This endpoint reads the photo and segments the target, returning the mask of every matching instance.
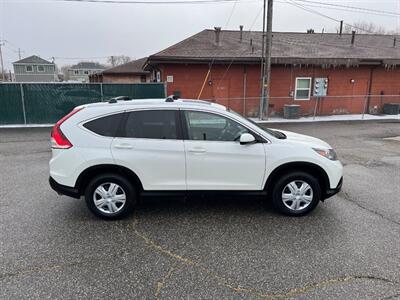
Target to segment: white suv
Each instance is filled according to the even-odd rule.
[[[194,193],[206,194],[210,192],[215,196],[228,192],[246,195],[263,195],[271,200],[275,208],[282,213],[290,215],[303,215],[314,209],[319,202],[337,193],[342,185],[342,166],[332,148],[325,142],[316,138],[279,130],[265,129],[221,105],[196,100],[177,100],[170,97],[166,99],[119,101],[113,100],[80,106],[56,123],[52,131],[52,158],[50,162],[50,185],[57,193],[79,198],[84,195],[88,208],[98,216],[109,219],[121,218],[131,212],[139,197],[147,195],[190,195]]]

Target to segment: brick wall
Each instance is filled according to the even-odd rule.
[[[103,74],[102,82],[105,83],[141,83],[141,75],[125,74]],[[146,78],[146,82],[150,82],[150,75],[147,75]]]
[[[314,96],[309,100],[294,100],[293,95],[295,88],[296,77],[327,77],[329,81],[328,86],[328,97],[321,98],[317,108],[318,115],[357,113],[362,113],[365,108],[371,73],[371,67],[364,66],[348,68],[344,67],[329,68],[282,66],[273,66],[271,78],[271,99],[269,109],[271,115],[282,114],[284,104],[300,104],[302,115],[312,115],[315,108],[315,100]],[[255,65],[232,64],[228,70],[228,65],[214,64],[199,99],[206,99],[228,106],[237,111],[253,117],[258,114],[260,87],[260,65]],[[162,80],[167,83],[168,95],[179,90],[182,98],[192,98],[197,99],[208,71],[208,64],[164,64],[159,66],[162,73]],[[372,71],[371,95],[379,95],[383,91],[384,95],[400,95],[400,70],[387,70],[379,66]],[[375,97],[370,97],[369,104],[370,111],[381,112],[381,106],[386,102],[400,102],[400,97]],[[173,82],[167,82],[167,76],[173,76]]]

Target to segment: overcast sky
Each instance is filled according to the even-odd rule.
[[[91,3],[71,2],[63,2],[55,0],[0,0],[0,39],[6,40],[3,52],[6,69],[10,68],[12,62],[18,59],[17,49],[21,47],[22,57],[36,54],[47,60],[54,56],[59,67],[65,64],[71,64],[84,60],[106,62],[106,56],[125,54],[135,59],[152,54],[206,28],[217,26],[230,29],[237,29],[242,23],[246,30],[254,23],[253,30],[262,30],[262,14],[258,14],[262,7],[262,0],[239,0],[235,3],[183,4],[168,5]],[[305,32],[307,28],[313,28],[319,32],[323,29],[332,31],[338,26],[336,22],[300,9],[289,4],[284,0],[276,0],[274,4],[274,12],[273,31],[298,31]],[[342,19],[349,24],[358,21],[371,21],[388,29],[400,28],[400,17],[375,15],[322,8],[322,6],[309,7],[337,19]],[[324,1],[326,2],[396,12],[400,13],[400,0],[356,0],[350,1],[340,0]]]

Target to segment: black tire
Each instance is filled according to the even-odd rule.
[[[93,178],[87,186],[85,192],[85,199],[87,206],[92,213],[101,218],[111,220],[120,219],[125,217],[131,213],[137,201],[137,196],[136,191],[133,185],[127,179],[120,175],[111,173],[99,175]],[[120,194],[124,193],[126,198],[124,204],[119,204],[118,211],[114,212],[107,211],[108,209],[106,204],[103,208],[98,208],[95,204],[94,200],[95,194],[96,189],[103,184],[106,189],[111,183],[118,185],[118,192],[115,192]],[[102,211],[102,209],[106,211]]]
[[[293,216],[302,216],[312,211],[317,206],[320,201],[321,197],[321,187],[319,181],[315,177],[308,173],[299,171],[293,171],[295,172],[288,173],[284,175],[276,181],[273,187],[272,192],[272,203],[275,209],[279,212],[286,215]],[[302,186],[300,181],[307,183],[311,187],[311,193],[309,192],[308,191],[308,195],[311,199],[311,194],[312,193],[312,199],[310,203],[305,207],[301,209],[301,207],[297,210],[287,207],[284,202],[282,195],[284,191],[288,191],[286,187],[290,182],[296,182],[298,186]],[[307,204],[306,202],[302,202],[303,206]],[[289,201],[288,203],[294,203]]]

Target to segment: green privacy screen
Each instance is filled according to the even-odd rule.
[[[0,125],[9,124],[24,124],[24,115],[23,111],[21,93],[21,89],[19,84],[0,84]]]
[[[116,96],[128,96],[133,99],[166,98],[164,84],[160,83],[118,84],[100,84],[32,83],[5,83],[0,85],[0,125],[35,124],[47,124],[54,123],[78,105],[103,101]]]

